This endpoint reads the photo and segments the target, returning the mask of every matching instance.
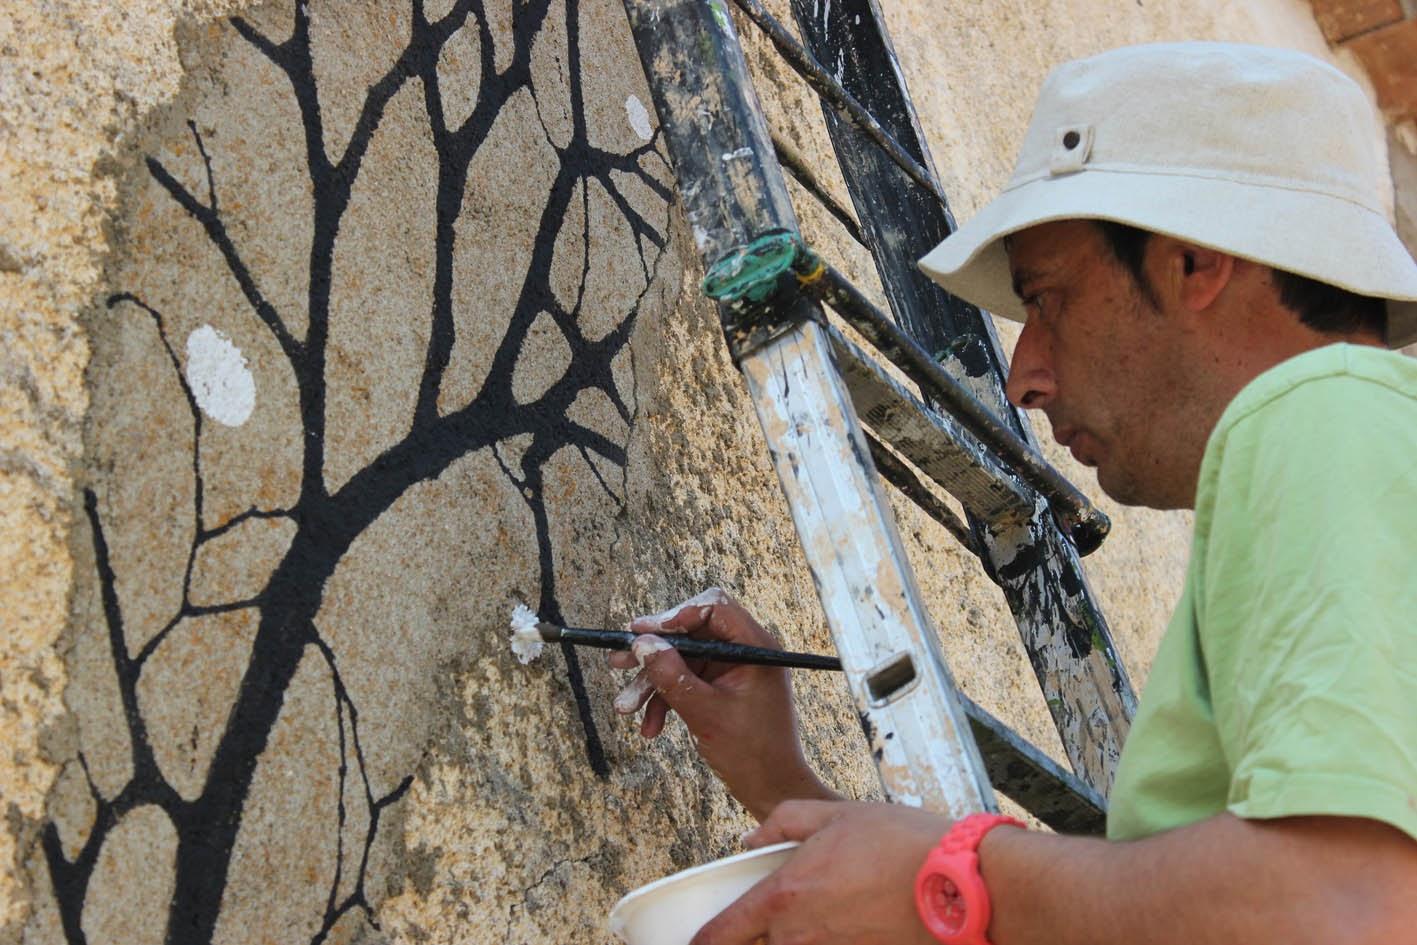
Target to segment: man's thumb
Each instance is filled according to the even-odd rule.
[[[780,803],[766,820],[755,829],[743,835],[742,841],[750,849],[788,841],[805,841],[830,823],[841,813],[843,806],[838,801],[792,800]]]

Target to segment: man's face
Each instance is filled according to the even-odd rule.
[[[1177,433],[1170,421],[1184,395],[1178,371],[1180,354],[1171,321],[1143,295],[1134,278],[1118,262],[1095,225],[1085,221],[1064,221],[1039,225],[1014,234],[1006,245],[1015,288],[1029,313],[1014,353],[1006,389],[1010,400],[1019,407],[1041,410],[1048,416],[1056,439],[1084,464],[1096,467],[1100,486],[1111,497],[1126,504],[1174,507],[1174,470],[1168,468],[1167,436]]]

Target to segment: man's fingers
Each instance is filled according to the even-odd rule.
[[[692,730],[712,715],[712,699],[715,691],[713,685],[693,672],[680,654],[661,639],[652,635],[638,637],[634,645],[634,652],[644,663],[642,674],[648,678],[667,706],[680,714]]]
[[[781,645],[773,635],[761,626],[751,614],[735,599],[727,596],[724,601],[713,606],[706,619],[708,635],[714,637],[744,644],[772,649],[781,649]]]
[[[784,905],[776,873],[751,888],[732,904],[704,925],[691,940],[690,945],[752,945],[768,941],[768,918],[770,909],[779,909]]]
[[[825,827],[839,816],[845,807],[841,802],[795,800],[782,802],[759,827],[743,836],[743,843],[750,849],[788,841],[805,841]]]
[[[630,631],[640,634],[650,634],[672,632],[694,633],[700,636],[777,649],[779,645],[774,637],[760,626],[752,616],[735,600],[720,588],[711,588],[662,613],[638,618],[630,622]]]
[[[668,718],[669,707],[662,696],[655,694],[646,705],[645,711],[640,730],[642,737],[649,739],[655,738],[662,732]]]
[[[631,681],[615,698],[613,702],[613,707],[617,713],[628,715],[635,713],[654,695],[654,687],[652,679],[642,670]]]
[[[638,617],[631,621],[630,630],[636,633],[658,633],[668,631],[686,632],[701,628],[708,620],[714,607],[732,600],[722,588],[712,587],[669,609],[657,614]]]

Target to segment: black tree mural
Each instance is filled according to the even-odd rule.
[[[191,187],[158,158],[146,158],[146,172],[199,225],[248,304],[287,359],[297,387],[303,451],[298,499],[288,508],[252,508],[226,521],[210,522],[203,510],[203,471],[198,458],[203,418],[160,310],[135,294],[120,292],[107,300],[112,316],[151,318],[186,396],[191,415],[196,528],[182,576],[182,604],[159,633],[132,654],[101,511],[103,482],[86,491],[83,502],[91,529],[106,633],[131,749],[131,776],[119,792],[106,797],[88,780],[97,816],[76,857],[67,856],[56,825],[46,827],[43,848],[67,940],[86,942],[82,916],[103,843],[127,812],[151,804],[166,813],[176,833],[175,882],[165,931],[168,943],[206,943],[213,937],[252,781],[298,666],[311,651],[321,655],[333,681],[334,703],[329,720],[339,731],[338,845],[321,927],[311,942],[323,942],[344,915],[357,910],[374,922],[365,878],[382,815],[408,791],[411,775],[382,793],[370,782],[358,706],[341,676],[341,656],[315,625],[326,582],[354,541],[415,484],[434,479],[471,452],[489,448],[528,506],[535,524],[541,576],[539,613],[560,620],[542,468],[557,451],[572,446],[612,497],[616,492],[595,465],[625,468],[626,446],[572,419],[570,407],[585,390],[601,391],[628,425],[634,412],[612,377],[611,360],[628,345],[635,309],[614,313],[615,327],[592,340],[581,326],[591,260],[587,244],[575,304],[560,302],[550,283],[553,250],[574,201],[581,201],[582,242],[590,243],[589,182],[599,182],[634,235],[646,294],[666,246],[666,234],[636,210],[615,179],[629,174],[667,203],[671,195],[649,168],[664,166],[652,142],[628,153],[612,153],[591,145],[581,85],[581,42],[577,0],[530,0],[515,6],[510,36],[495,36],[513,52],[500,72],[490,52],[482,55],[475,107],[462,123],[448,124],[437,65],[444,46],[459,30],[475,30],[485,51],[493,49],[493,26],[480,0],[458,0],[443,16],[430,20],[421,0],[412,0],[410,37],[396,62],[367,91],[349,142],[337,159],[328,157],[307,4],[296,3],[289,38],[277,42],[246,20],[234,18],[229,26],[287,77],[302,121],[306,162],[313,199],[313,235],[308,250],[308,326],[301,338],[273,303],[229,232],[207,139],[188,123],[206,175],[200,186]],[[326,482],[327,366],[335,246],[362,162],[392,97],[410,83],[420,85],[437,155],[436,244],[430,329],[412,422],[406,435],[333,490]],[[442,411],[439,396],[458,330],[453,301],[455,224],[463,212],[470,167],[505,105],[522,90],[537,95],[531,62],[532,42],[552,16],[564,17],[572,135],[560,146],[546,133],[560,164],[549,192],[526,212],[540,217],[532,258],[481,388],[464,406]],[[137,693],[147,661],[182,619],[238,610],[259,614],[251,655],[198,797],[185,799],[165,778],[156,760]],[[287,519],[295,536],[259,592],[252,598],[199,606],[190,599],[193,566],[201,547],[253,518]],[[566,369],[533,402],[519,403],[512,393],[512,376],[533,322],[547,313],[571,350]],[[607,767],[575,651],[563,651],[590,765],[603,778]],[[363,844],[344,842],[348,783],[365,808]],[[528,444],[513,461],[496,448],[514,436]]]

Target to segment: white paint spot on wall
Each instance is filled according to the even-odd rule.
[[[255,395],[254,379],[240,350],[225,335],[209,325],[203,325],[188,336],[186,347],[187,357],[186,380],[201,410],[218,422],[235,428],[245,423],[254,409]]]
[[[642,140],[647,141],[651,140],[653,136],[653,130],[649,114],[644,104],[635,95],[630,95],[625,102],[625,106],[629,122],[633,130]]]

